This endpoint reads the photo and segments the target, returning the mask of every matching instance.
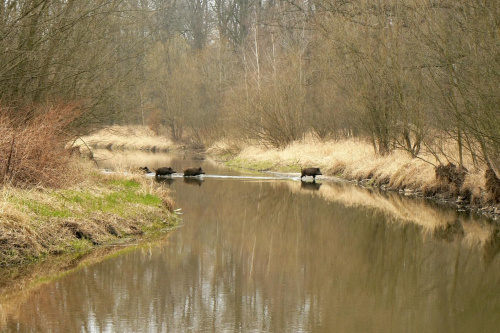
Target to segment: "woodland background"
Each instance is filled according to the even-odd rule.
[[[195,147],[208,147],[219,139],[229,139],[236,148],[247,141],[271,147],[283,148],[312,134],[321,139],[359,138],[370,141],[378,155],[386,155],[395,150],[405,150],[413,157],[426,159],[433,154],[436,166],[453,162],[459,169],[486,166],[500,176],[500,6],[496,0],[360,0],[356,1],[332,0],[20,0],[0,0],[0,161],[3,179],[14,179],[12,160],[26,156],[20,149],[29,150],[33,160],[53,161],[68,140],[114,124],[142,124],[174,140],[187,142]],[[24,182],[34,170],[25,169]]]

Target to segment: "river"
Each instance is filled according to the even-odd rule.
[[[279,179],[270,175],[240,172],[186,156],[162,154],[133,153],[100,162],[107,167],[130,165],[156,167],[171,166],[178,171],[191,166],[202,166],[207,175],[201,179],[186,179],[175,177],[162,183],[171,189],[177,206],[183,213],[183,224],[162,241],[143,246],[83,267],[38,287],[9,308],[0,319],[0,328],[8,332],[496,332],[500,326],[500,234],[494,223],[423,199],[409,198],[393,193],[380,193],[348,183],[321,181],[303,184],[297,178]]]

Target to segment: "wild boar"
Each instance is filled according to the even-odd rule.
[[[205,174],[202,169],[201,167],[197,168],[188,168],[184,170],[184,177],[193,176],[197,176],[203,174]]]
[[[139,170],[146,173],[151,173],[150,169],[146,166],[144,167],[139,167]]]
[[[162,167],[157,169],[156,170],[156,177],[163,176],[170,176],[174,173],[176,173],[177,172],[170,167]]]
[[[322,175],[322,174],[319,168],[308,168],[302,169],[301,167],[301,179],[306,176],[311,176],[313,177],[313,181],[315,181],[315,177],[318,175]]]

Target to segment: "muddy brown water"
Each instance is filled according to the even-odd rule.
[[[0,306],[0,330],[12,332],[497,332],[500,325],[500,233],[494,223],[419,199],[407,198],[390,193],[377,193],[349,184],[325,182],[303,184],[296,179],[276,179],[264,174],[247,174],[183,156],[140,154],[121,156],[101,162],[101,166],[112,168],[115,164],[156,167],[171,166],[178,171],[191,166],[202,166],[207,175],[201,179],[185,179],[175,176],[162,184],[172,189],[177,206],[182,208],[183,225],[162,241],[84,267],[40,287],[13,304]]]

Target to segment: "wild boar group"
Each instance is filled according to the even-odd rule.
[[[316,176],[322,175],[320,169],[315,167],[311,167],[309,168],[301,169],[301,181],[303,181],[303,178],[309,176],[313,177],[313,182],[315,182]],[[183,177],[193,177],[205,174],[201,167],[195,168],[197,167],[193,167],[183,170]],[[155,170],[155,177],[165,176],[169,177],[176,172],[173,168],[169,167],[162,167]],[[151,173],[150,169],[146,166],[147,167],[139,167],[140,170],[147,173]]]
[[[159,177],[164,176],[171,177],[171,175],[177,172],[171,167],[162,167],[155,170],[155,177]],[[191,177],[200,175],[205,174],[201,167],[197,167],[199,168],[188,168],[183,171],[183,176],[186,177]],[[147,167],[139,167],[140,171],[148,173],[151,173],[150,169],[146,166]]]

